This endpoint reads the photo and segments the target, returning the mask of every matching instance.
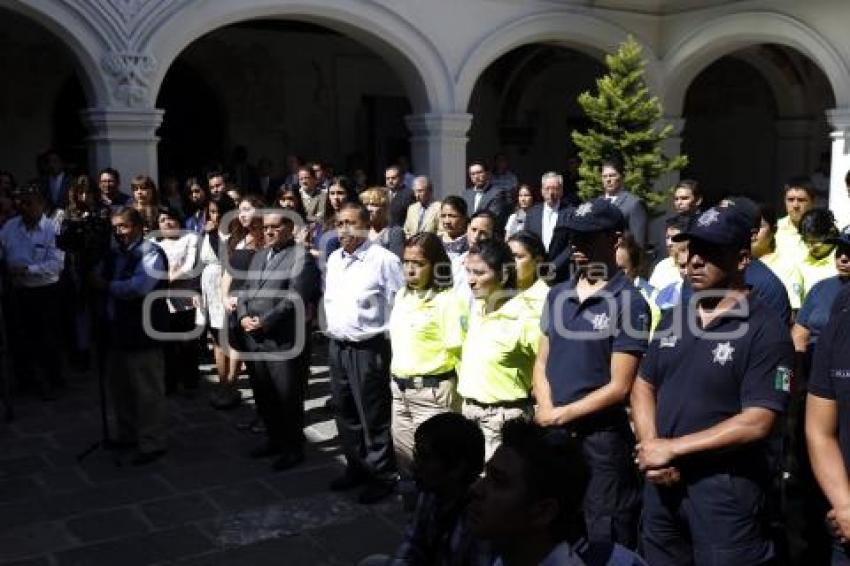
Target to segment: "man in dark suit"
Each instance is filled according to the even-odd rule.
[[[504,228],[511,211],[511,199],[508,193],[495,186],[491,182],[489,169],[483,161],[473,161],[470,165],[468,171],[472,186],[466,189],[464,196],[470,216],[478,211],[486,209],[494,213],[498,219],[500,228]]]
[[[604,197],[613,203],[622,213],[626,220],[628,230],[632,235],[639,246],[646,248],[648,216],[646,209],[642,201],[635,195],[624,188],[624,166],[617,158],[603,161],[601,169]]]
[[[63,208],[67,206],[68,193],[72,182],[72,178],[65,170],[65,164],[59,153],[54,150],[50,150],[44,154],[45,170],[46,175],[40,182],[41,188],[50,211],[56,208]]]
[[[306,305],[314,301],[316,292],[320,287],[320,277],[312,256],[301,246],[296,245],[293,238],[294,224],[292,218],[281,213],[265,214],[262,223],[268,247],[255,253],[250,268],[250,276],[238,300],[237,314],[244,337],[247,363],[258,414],[266,426],[268,442],[251,453],[252,457],[278,456],[273,465],[274,470],[284,470],[295,466],[303,461],[304,400],[306,385],[305,345],[307,340]]]
[[[527,214],[524,228],[540,237],[555,268],[555,281],[565,280],[569,274],[570,251],[568,233],[563,227],[572,207],[564,197],[563,176],[555,172],[547,172],[541,178],[541,190],[543,201],[532,207]]]
[[[398,165],[391,165],[385,171],[385,185],[390,194],[389,215],[389,227],[396,226],[402,227],[405,222],[409,206],[416,201],[412,188],[405,186],[402,169]]]

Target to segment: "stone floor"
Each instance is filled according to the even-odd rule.
[[[237,431],[234,424],[254,416],[250,401],[229,412],[212,410],[208,402],[208,381],[193,398],[178,394],[170,398],[171,439],[169,452],[162,460],[139,469],[99,448],[79,462],[77,456],[101,437],[96,375],[73,373],[63,397],[50,403],[24,396],[15,400],[15,421],[0,424],[0,565],[127,566],[155,564],[216,565],[351,565],[370,553],[391,551],[400,539],[405,519],[396,498],[371,507],[357,504],[353,495],[327,492],[326,484],[342,470],[335,426],[323,403],[329,392],[327,370],[318,356],[313,367],[307,403],[308,435],[307,461],[287,472],[271,472],[268,461],[251,460],[244,454],[261,441],[261,437]],[[313,352],[322,353],[325,347],[318,345]]]

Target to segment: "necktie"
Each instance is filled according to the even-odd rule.
[[[418,220],[417,231],[421,231],[424,219],[425,209],[424,205],[420,205],[419,216]]]

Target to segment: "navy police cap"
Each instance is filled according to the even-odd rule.
[[[695,239],[716,245],[725,246],[735,246],[739,249],[749,248],[751,244],[752,226],[752,217],[737,206],[721,207],[709,208],[696,217],[692,222],[688,230],[672,237],[673,241],[677,242]]]
[[[566,228],[572,232],[588,233],[597,232],[618,232],[625,229],[625,220],[621,211],[611,202],[605,198],[599,197],[581,204],[569,212],[565,222]]]

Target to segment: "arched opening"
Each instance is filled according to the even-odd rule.
[[[539,184],[539,175],[548,170],[564,170],[569,156],[576,152],[570,135],[573,130],[586,127],[587,121],[577,101],[579,93],[593,88],[597,77],[604,73],[604,67],[600,61],[580,51],[556,45],[536,43],[516,48],[494,61],[477,80],[470,100],[469,111],[473,116],[467,155],[472,159],[480,158],[490,161],[496,153],[505,153],[519,181]]]
[[[0,169],[9,169],[20,182],[40,176],[37,163],[39,155],[49,148],[56,149],[65,160],[67,168],[73,172],[83,171],[87,168],[86,131],[81,121],[79,112],[88,106],[74,56],[69,48],[51,32],[29,18],[11,11],[0,9],[0,72],[5,86],[0,91],[0,129],[3,133],[5,143],[0,144]]]
[[[156,104],[165,110],[159,151],[161,176],[196,174],[212,161],[226,162],[235,146],[245,146],[250,164],[264,157],[272,161],[273,176],[285,174],[285,157],[290,154],[329,162],[337,173],[363,167],[372,181],[382,178],[383,168],[401,155],[409,155],[408,133],[403,119],[412,109],[403,85],[390,66],[377,54],[354,40],[328,28],[303,22],[252,20],[216,29],[194,42],[179,55],[166,74]]]
[[[687,89],[683,114],[685,121],[682,149],[690,158],[690,163],[681,176],[699,179],[709,200],[714,201],[729,193],[747,194],[761,201],[782,207],[782,184],[794,176],[815,176],[825,166],[828,177],[829,134],[824,112],[835,105],[834,96],[827,77],[813,61],[793,48],[772,44],[759,44],[740,49],[718,59],[699,73]],[[829,185],[823,185],[824,198]]]

